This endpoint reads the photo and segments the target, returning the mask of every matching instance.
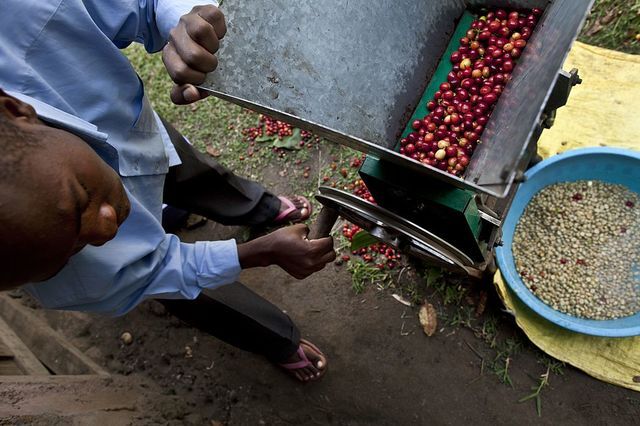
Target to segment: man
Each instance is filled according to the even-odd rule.
[[[239,347],[265,355],[303,381],[318,379],[325,370],[326,359],[315,346],[301,338],[287,315],[235,281],[241,268],[277,264],[296,278],[304,278],[335,258],[330,238],[308,241],[304,225],[291,226],[239,246],[233,240],[184,244],[160,226],[162,200],[225,223],[265,224],[308,216],[306,200],[297,197],[284,203],[256,184],[234,176],[191,148],[176,130],[162,122],[149,105],[139,78],[119,49],[139,40],[151,53],[162,48],[165,65],[176,84],[170,96],[175,103],[189,103],[205,97],[193,86],[218,65],[215,53],[227,29],[221,12],[213,5],[195,6],[195,0],[124,0],[116,3],[97,0],[44,2],[33,0],[5,0],[0,18],[0,86],[12,92],[0,95],[7,137],[2,150],[14,154],[5,157],[19,172],[6,169],[12,179],[3,180],[1,214],[2,258],[6,286],[45,280],[25,286],[45,307],[124,314],[146,298],[163,299],[170,310],[182,318]],[[19,147],[10,145],[16,134],[25,142]],[[29,257],[36,247],[45,247],[32,262]],[[208,295],[201,294],[207,288],[217,289]],[[117,184],[116,170],[125,189]]]

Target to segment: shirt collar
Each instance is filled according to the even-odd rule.
[[[41,120],[54,127],[66,130],[76,135],[81,138],[91,146],[101,158],[117,171],[118,169],[118,159],[117,150],[107,143],[108,134],[99,131],[97,126],[82,119],[29,96],[17,92],[7,91],[8,94],[32,106]]]

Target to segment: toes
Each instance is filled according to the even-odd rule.
[[[306,378],[307,380],[311,380],[319,376],[319,372],[313,367],[307,367],[306,369],[305,367],[305,372]]]
[[[311,373],[307,368],[298,369],[295,373],[297,379],[303,382],[307,382],[313,378],[313,373]]]
[[[319,374],[319,372],[315,367],[311,366],[310,366],[306,368],[306,371],[309,377],[313,377]]]
[[[318,380],[323,376],[326,371],[327,360],[322,352],[314,345],[312,343],[302,339],[300,342],[300,349],[304,352],[304,356],[308,359],[309,363],[302,367],[295,369],[288,369],[291,375],[301,382],[305,383]],[[291,363],[299,362],[301,360],[301,356],[296,353],[286,362]],[[284,366],[287,364],[281,364]]]
[[[297,209],[308,209],[309,206],[308,205],[302,198],[295,196],[297,197],[294,197],[290,198],[290,200]]]
[[[299,222],[308,219],[312,211],[311,205],[308,202],[303,196],[293,196],[288,197],[280,196],[281,201],[280,214],[282,214],[291,207],[294,208],[288,212],[286,217],[282,218],[283,221],[292,222]]]
[[[302,382],[308,382],[316,379],[321,376],[321,372],[313,365],[310,365],[305,367],[298,369],[292,372],[296,378],[298,380]]]
[[[314,375],[315,376],[321,376],[326,366],[326,360],[323,354],[319,350],[319,349],[309,343],[305,342],[301,342],[302,349],[307,357],[313,365],[309,367]]]

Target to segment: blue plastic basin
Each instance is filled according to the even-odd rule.
[[[614,148],[587,148],[569,151],[544,160],[526,172],[526,180],[519,188],[503,225],[503,246],[496,249],[496,256],[498,265],[507,285],[520,300],[535,312],[550,321],[564,328],[589,335],[612,337],[640,336],[640,313],[624,318],[609,320],[592,320],[575,317],[555,310],[533,295],[523,282],[516,269],[511,248],[515,228],[528,203],[542,188],[556,183],[583,180],[597,180],[617,184],[623,184],[636,193],[640,193],[640,152]]]

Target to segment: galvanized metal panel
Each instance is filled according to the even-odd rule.
[[[217,96],[274,116],[315,132],[331,140],[408,168],[426,176],[435,177],[458,187],[499,196],[505,195],[516,173],[503,174],[502,169],[520,166],[525,146],[571,43],[575,38],[591,3],[587,0],[554,0],[549,8],[554,10],[540,26],[516,69],[514,80],[503,96],[483,138],[487,143],[481,146],[473,157],[465,179],[458,178],[391,151],[436,67],[454,30],[456,21],[468,5],[507,5],[511,7],[543,6],[548,2],[541,0],[396,0],[392,2],[374,2],[366,0],[328,0],[324,1],[274,0],[244,1],[232,0],[224,3],[223,10],[226,16],[229,30],[219,53],[220,65],[202,86]],[[520,106],[515,116],[506,113],[515,106]],[[515,131],[513,121],[522,125]],[[559,46],[546,46],[552,41]]]
[[[464,6],[463,0],[432,1],[400,0],[389,2],[361,0],[300,1],[296,0],[262,0],[253,2],[229,1],[222,7],[228,21],[228,31],[219,54],[220,68],[208,77],[205,87],[319,124],[324,127],[386,147],[392,146],[414,108],[450,37]]]

